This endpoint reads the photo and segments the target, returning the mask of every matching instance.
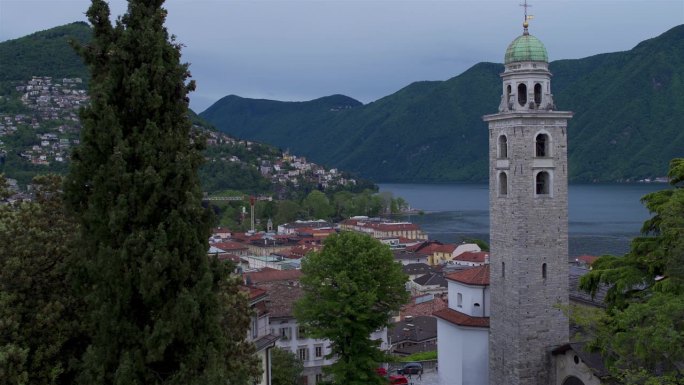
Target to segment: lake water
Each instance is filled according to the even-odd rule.
[[[639,233],[643,221],[649,218],[649,214],[640,201],[641,197],[650,192],[666,189],[670,185],[654,183],[650,184],[582,184],[569,186],[569,248],[570,258],[585,254],[594,255],[613,254],[620,255],[628,251],[630,240]],[[489,241],[489,227],[488,184],[379,184],[380,191],[389,191],[396,197],[402,197],[415,209],[423,210],[426,214],[405,216],[406,219],[421,226],[430,238],[445,242],[459,242],[466,238],[477,238]]]

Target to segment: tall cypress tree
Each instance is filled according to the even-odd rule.
[[[249,324],[248,305],[223,266],[207,257],[211,216],[201,205],[201,192],[197,171],[201,161],[201,140],[192,134],[188,117],[188,92],[194,89],[194,82],[188,82],[188,64],[180,64],[180,48],[164,27],[166,13],[162,0],[130,0],[127,12],[112,26],[108,4],[102,0],[93,0],[87,14],[94,31],[93,41],[87,46],[77,47],[91,71],[90,105],[82,111],[81,145],[74,151],[71,171],[66,184],[67,201],[81,224],[79,264],[75,267],[88,307],[92,342],[83,360],[82,383],[115,384],[242,384],[258,372],[251,345],[245,341]]]

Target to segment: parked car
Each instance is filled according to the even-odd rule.
[[[423,372],[423,367],[421,363],[415,362],[410,362],[405,364],[402,368],[397,371],[400,374],[422,374]]]
[[[390,375],[389,377],[389,381],[390,385],[407,385],[409,384],[408,380],[405,376],[401,375]]]

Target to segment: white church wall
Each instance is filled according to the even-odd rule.
[[[489,288],[481,286],[471,286],[452,281],[448,281],[448,299],[449,307],[455,310],[468,315],[476,317],[489,317]],[[459,294],[461,295],[459,299]]]
[[[488,328],[471,328],[458,326],[438,318],[437,322],[438,344],[438,372],[442,384],[457,385],[485,385],[489,384],[488,367]]]

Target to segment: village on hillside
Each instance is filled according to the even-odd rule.
[[[0,165],[4,164],[10,152],[18,154],[25,165],[38,165],[46,167],[43,172],[55,171],[48,167],[68,162],[71,147],[79,144],[81,124],[77,111],[90,102],[83,80],[79,78],[54,79],[48,76],[34,76],[30,79],[15,86],[15,91],[20,95],[19,99],[26,112],[18,113],[0,112]],[[347,175],[336,168],[327,168],[290,153],[277,151],[265,152],[262,144],[234,138],[222,132],[206,130],[198,125],[194,125],[195,129],[204,131],[209,154],[204,157],[207,163],[220,163],[236,165],[253,169],[273,184],[273,189],[283,195],[283,191],[305,185],[314,185],[323,190],[357,185],[357,180]],[[247,154],[257,152],[261,155],[242,158],[234,154],[236,148]],[[10,179],[10,185],[18,191],[18,183],[6,174]],[[21,195],[20,199],[29,199],[28,195]]]

